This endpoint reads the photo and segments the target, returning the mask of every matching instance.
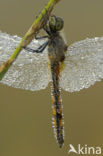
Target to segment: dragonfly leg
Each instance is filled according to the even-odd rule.
[[[35,50],[28,47],[24,47],[24,49],[30,52],[35,53],[42,53],[49,43],[49,40],[47,41],[43,44],[37,49]]]
[[[48,25],[45,25],[43,28],[46,33],[47,33],[50,37],[51,33],[50,29]]]
[[[40,39],[49,38],[49,36],[45,35],[47,36],[35,36],[35,39],[39,40]]]

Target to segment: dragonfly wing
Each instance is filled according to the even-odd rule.
[[[35,91],[36,90],[44,89],[47,87],[49,80],[48,60],[48,56],[47,51],[46,49],[42,54],[33,53],[30,53],[24,50],[22,50],[15,62],[13,64],[0,82],[1,83],[17,88],[18,88]],[[20,42],[21,40],[21,38],[16,36],[11,36],[5,33],[0,32],[0,63],[1,65],[4,61],[8,60],[13,53],[16,48]],[[29,45],[31,49],[36,49],[41,45],[39,44],[41,43],[36,40],[35,40]]]
[[[97,38],[90,39],[88,38],[82,41],[77,42],[72,45],[68,48],[67,55],[65,62],[66,66],[62,73],[61,74],[61,87],[65,90],[70,92],[77,91],[78,91],[84,88],[87,88],[92,85],[97,81],[100,81],[103,77],[103,37],[95,37]]]

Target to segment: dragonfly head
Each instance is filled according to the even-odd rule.
[[[64,22],[63,19],[54,15],[50,16],[49,22],[49,26],[51,31],[54,32],[60,31],[63,27],[64,26]]]

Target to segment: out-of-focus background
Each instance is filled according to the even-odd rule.
[[[78,144],[92,146],[98,146],[102,147],[103,143],[103,81],[101,81],[92,86],[88,89],[81,90],[80,92],[70,93],[62,91],[62,95],[64,108],[65,126],[65,143],[62,149],[59,148],[54,137],[52,125],[52,110],[51,106],[52,106],[50,90],[50,86],[46,89],[41,91],[35,92],[21,90],[5,86],[0,83],[0,156],[32,156],[36,155],[39,156],[43,155],[48,156],[58,155],[61,156],[68,155],[69,144],[73,144],[76,149]],[[53,12],[57,15],[63,17],[65,24],[65,34],[68,41],[71,45],[74,42],[85,39],[86,37],[90,37],[103,36],[103,0],[84,0],[86,1],[80,0],[61,0],[61,2],[57,4]],[[12,34],[16,34],[19,36],[23,36],[33,22],[36,16],[44,7],[48,0],[8,0],[4,1],[0,1],[0,30],[7,33]]]

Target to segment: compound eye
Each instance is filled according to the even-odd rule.
[[[63,28],[64,25],[64,21],[61,19],[63,18],[57,17],[56,24],[56,30],[59,31]]]
[[[56,22],[56,17],[53,15],[52,15],[49,20],[49,25],[52,30],[55,30]]]
[[[54,15],[52,15],[49,20],[49,25],[50,29],[54,32],[59,31],[63,28],[64,24],[64,23],[63,19]]]

